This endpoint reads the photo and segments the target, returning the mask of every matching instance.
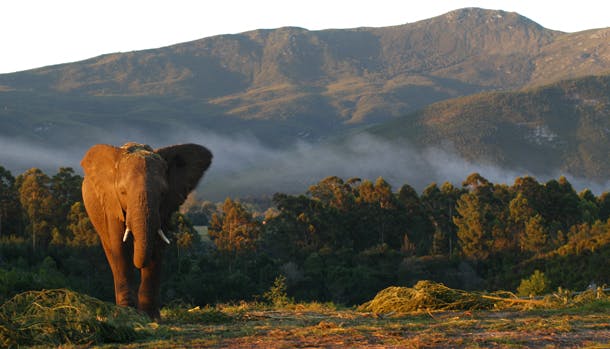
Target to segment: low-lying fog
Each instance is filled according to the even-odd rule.
[[[446,181],[459,185],[471,173],[478,172],[492,182],[512,184],[515,178],[524,175],[533,175],[541,182],[563,175],[558,170],[548,174],[532,174],[523,169],[504,169],[488,164],[476,164],[465,161],[450,150],[430,148],[423,151],[416,150],[405,143],[382,140],[366,134],[354,135],[341,144],[312,144],[299,141],[284,149],[272,149],[264,145],[254,137],[246,134],[227,135],[190,131],[177,132],[160,139],[148,139],[145,135],[125,131],[121,134],[115,134],[103,140],[88,140],[89,143],[60,149],[4,137],[0,137],[0,165],[8,169],[16,176],[31,167],[39,167],[52,176],[59,167],[73,167],[77,172],[82,173],[79,162],[90,145],[97,143],[106,143],[119,146],[128,141],[136,141],[149,144],[155,148],[173,144],[192,142],[207,146],[214,154],[212,166],[200,184],[198,191],[202,199],[219,201],[228,196],[237,197],[268,195],[278,192],[297,194],[305,192],[309,186],[328,176],[338,176],[345,179],[353,177],[373,180],[381,176],[391,183],[395,192],[406,182],[420,191],[432,182],[440,184]],[[610,183],[595,183],[565,174],[577,191],[588,188],[598,194],[610,190]]]

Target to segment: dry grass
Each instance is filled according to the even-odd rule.
[[[30,291],[17,295],[0,306],[0,347],[13,347],[27,345],[58,345],[66,343],[85,344],[107,342],[126,342],[134,340],[139,336],[135,330],[148,322],[148,318],[131,309],[117,307],[94,298],[65,289]]]
[[[471,292],[450,288],[442,284],[424,280],[417,283],[413,288],[405,287],[389,287],[379,292],[374,299],[360,306],[358,310],[372,312],[378,314],[399,314],[417,312],[456,310],[472,311],[477,310],[493,310],[508,309],[519,310],[539,308],[549,308],[556,305],[553,298],[543,300],[531,299],[520,299],[510,292],[496,292],[489,294],[478,292]]]
[[[374,299],[360,306],[359,310],[364,311],[368,311],[379,314],[398,313],[406,313],[419,311],[440,310],[471,310],[490,309],[494,306],[493,302],[482,297],[481,294],[452,289],[442,284],[429,281],[420,281],[413,288],[403,287],[389,287],[379,292]]]
[[[135,348],[219,348],[404,348],[492,347],[513,348],[600,347],[610,341],[610,318],[607,307],[601,312],[568,312],[543,310],[531,311],[444,311],[386,316],[360,312],[349,309],[324,308],[319,311],[291,309],[260,310],[257,305],[226,306],[222,312],[233,320],[223,323],[178,323],[166,322],[159,327],[156,333],[147,340],[120,347]],[[106,344],[103,348],[115,347]]]
[[[462,291],[445,288],[433,283],[426,282],[418,286],[419,292],[426,288],[434,288],[433,296],[419,296],[429,304],[436,304],[440,298],[443,304],[468,304],[468,310],[425,310],[421,308],[413,312],[377,313],[341,308],[331,304],[291,304],[281,307],[274,307],[267,304],[245,302],[204,307],[194,307],[178,304],[162,309],[163,323],[131,324],[138,336],[120,344],[91,339],[84,345],[100,348],[216,348],[221,347],[244,348],[420,348],[476,347],[526,348],[569,347],[602,347],[610,342],[610,299],[601,299],[589,293],[570,297],[567,305],[557,308],[541,308],[533,310],[518,310],[514,306],[500,310],[488,305],[497,301],[483,298],[484,308],[462,301],[463,296],[473,303],[473,298]],[[81,298],[88,302],[90,307],[115,307],[81,295],[76,299],[68,293],[52,299],[61,301],[63,296],[69,298],[68,304],[78,303]],[[35,344],[45,347],[58,345],[58,341],[39,337],[40,341],[18,344],[21,346]],[[63,341],[63,348],[77,347],[76,340]],[[560,304],[550,299],[551,304]]]

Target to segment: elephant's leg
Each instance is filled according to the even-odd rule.
[[[138,309],[148,314],[151,319],[160,320],[160,292],[161,270],[161,253],[157,245],[153,251],[152,257],[148,265],[141,269],[141,280],[138,293]]]
[[[98,198],[91,189],[89,181],[86,178],[83,183],[82,193],[88,215],[93,225],[99,236],[107,259],[112,271],[114,283],[116,304],[126,306],[136,306],[136,302],[135,293],[133,285],[133,268],[131,265],[131,257],[129,248],[132,248],[132,241],[128,241],[128,244],[122,242],[123,233],[125,228],[123,223],[117,219],[110,219]]]
[[[134,277],[134,269],[131,263],[132,259],[130,251],[122,251],[122,253],[115,257],[115,262],[110,264],[116,265],[113,271],[116,304],[123,306],[130,306],[135,308],[137,305],[135,288]],[[126,243],[123,245],[127,245],[131,243]]]
[[[122,306],[130,306],[135,308],[137,304],[136,299],[134,279],[134,268],[132,263],[133,255],[133,240],[129,239],[125,242],[121,241],[125,230],[123,223],[117,221],[112,224],[114,233],[110,235],[110,243],[104,249],[113,274],[116,304]]]

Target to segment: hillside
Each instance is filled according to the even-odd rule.
[[[493,163],[511,169],[521,169],[530,173],[550,175],[557,173],[566,173],[606,183],[610,175],[610,75],[561,81],[550,85],[513,92],[484,93],[436,103],[420,111],[365,130],[383,139],[407,141],[419,147],[448,147],[468,161]]]
[[[10,74],[0,75],[0,92],[24,92],[22,105],[44,103],[43,95],[67,101],[57,109],[62,114],[74,114],[95,120],[113,116],[129,120],[131,115],[144,111],[153,119],[173,117],[194,119],[200,128],[222,129],[211,116],[244,120],[267,120],[284,124],[299,124],[300,131],[308,131],[312,140],[327,135],[321,130],[343,128],[347,125],[375,122],[406,114],[437,101],[488,90],[506,90],[610,71],[610,49],[607,45],[610,29],[601,29],[569,34],[549,30],[515,13],[469,8],[454,11],[438,17],[394,27],[312,31],[289,27],[270,30],[259,30],[233,35],[222,35],[158,49],[106,55],[83,61]],[[90,96],[99,107],[95,111],[79,101],[82,96]],[[118,97],[130,99],[127,110],[112,107],[127,103]],[[163,106],[150,105],[149,97]],[[26,111],[24,117],[31,118],[33,111]],[[108,115],[100,115],[101,110],[109,110]]]
[[[567,34],[549,30],[516,13],[469,8],[422,21],[391,27],[312,31],[291,27],[217,36],[157,49],[106,55],[83,61],[0,75],[0,164],[18,173],[35,165],[50,170],[67,165],[76,167],[85,150],[94,143],[121,144],[131,139],[157,146],[190,141],[206,144],[216,154],[214,167],[205,180],[219,178],[218,195],[225,195],[227,186],[241,193],[243,187],[262,189],[261,180],[271,187],[263,191],[301,189],[327,175],[358,176],[373,178],[394,176],[397,183],[405,179],[424,185],[429,182],[429,171],[413,172],[412,161],[430,162],[420,148],[405,150],[403,142],[438,148],[450,142],[467,161],[542,172],[568,171],[589,179],[606,180],[610,169],[603,153],[608,149],[607,133],[595,131],[596,123],[607,125],[607,83],[610,66],[609,28]],[[347,155],[344,147],[335,147],[337,137],[358,133],[374,124],[380,139],[349,139]],[[440,172],[434,163],[435,180],[462,180],[472,167],[457,173]],[[562,90],[565,83],[542,87],[567,78],[578,79],[584,76],[602,76],[579,80],[570,92]],[[474,105],[481,105],[481,114],[464,111]],[[446,100],[422,113],[412,114],[433,103]],[[426,115],[415,124],[412,115]],[[402,143],[387,142],[385,137],[393,137]],[[448,116],[446,125],[437,112]],[[517,93],[496,93],[527,88]],[[598,97],[572,97],[599,93]],[[452,145],[449,153],[441,156],[454,157]],[[402,162],[397,168],[397,156]]]

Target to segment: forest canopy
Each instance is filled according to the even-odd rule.
[[[295,195],[277,193],[271,198],[256,200],[229,198],[220,203],[200,201],[193,194],[173,217],[172,242],[167,251],[161,298],[166,302],[181,300],[195,305],[261,297],[278,276],[285,278],[288,294],[298,300],[332,301],[343,304],[356,304],[371,298],[381,289],[394,285],[412,286],[419,280],[434,280],[455,288],[516,290],[520,280],[539,270],[546,275],[551,287],[582,289],[593,283],[601,285],[610,282],[610,196],[607,192],[598,196],[587,189],[577,193],[565,176],[542,183],[529,176],[517,177],[512,185],[492,183],[478,173],[472,173],[460,185],[432,183],[419,193],[407,183],[396,189],[381,177],[374,180],[330,176],[312,185],[306,193]],[[84,209],[80,188],[83,179],[70,168],[61,168],[51,177],[35,167],[15,177],[0,165],[0,301],[22,291],[58,287],[67,287],[106,300],[113,299],[112,277],[101,247]]]

